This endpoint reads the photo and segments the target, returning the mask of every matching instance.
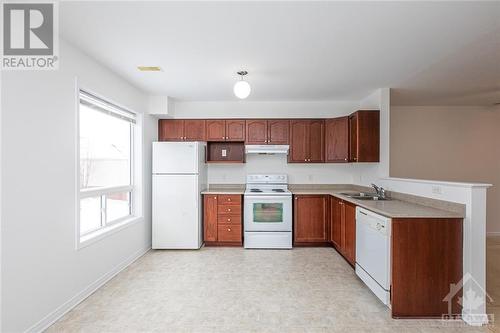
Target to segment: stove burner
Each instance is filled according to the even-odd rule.
[[[264,192],[262,190],[258,189],[250,189],[250,192],[257,193],[259,193]]]
[[[281,193],[285,192],[284,189],[272,189],[273,192],[281,192]]]

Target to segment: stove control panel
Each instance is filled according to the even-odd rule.
[[[267,175],[254,174],[250,175],[247,175],[246,180],[247,184],[287,184],[288,182],[288,176],[285,174],[275,174]]]

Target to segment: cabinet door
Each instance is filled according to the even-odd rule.
[[[206,120],[206,137],[207,141],[225,141],[226,133],[225,121],[223,120]]]
[[[305,120],[290,120],[290,151],[288,157],[288,162],[302,163],[306,163],[308,158],[309,140],[309,121]]]
[[[324,162],[324,120],[314,120],[310,121],[309,128],[309,151],[308,162]]]
[[[266,144],[268,140],[267,136],[268,128],[268,124],[266,120],[246,120],[246,137],[245,144]]]
[[[351,265],[355,265],[355,253],[356,243],[355,245],[356,237],[356,220],[355,222],[356,216],[355,212],[356,210],[356,206],[349,203],[345,202],[343,203],[344,213],[344,235],[345,239],[343,252],[346,259]]]
[[[379,162],[380,133],[380,123],[379,116],[380,112],[376,110],[362,110],[356,112],[357,118],[357,130],[356,128],[357,136],[357,162]]]
[[[184,120],[167,120],[163,119],[159,121],[158,127],[159,137],[159,141],[182,141],[184,136]]]
[[[189,141],[205,141],[206,139],[206,135],[205,120],[184,120],[184,140]]]
[[[341,118],[329,119],[325,121],[325,158],[326,162],[342,162],[346,163],[349,159],[349,117],[339,117]]]
[[[331,233],[330,238],[332,242],[336,249],[340,251],[342,242],[341,243],[342,237],[342,201],[335,197],[330,197],[330,231]]]
[[[289,144],[289,120],[267,120],[267,129],[268,133],[267,138],[267,143],[270,144],[281,145],[285,145]]]
[[[245,120],[226,120],[226,141],[245,141]]]
[[[357,118],[358,120],[357,114],[352,114],[354,115],[349,116],[349,160],[353,162],[356,162],[358,157],[358,133]]]
[[[297,243],[314,243],[316,242],[323,243],[327,241],[327,205],[328,207],[327,197],[322,195],[295,195],[294,218],[294,241]]]
[[[208,195],[204,195],[204,241],[213,242],[217,241],[217,230],[218,226],[217,222],[218,218],[217,212],[218,208],[217,204],[218,202],[216,195],[210,195],[206,194]]]

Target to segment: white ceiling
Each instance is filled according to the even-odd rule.
[[[457,103],[457,98],[469,94],[460,103],[491,103],[498,95],[500,88],[500,2],[224,2],[162,2],[158,1],[90,2],[62,2],[60,6],[60,32],[63,38],[98,60],[144,91],[156,94],[165,94],[181,100],[233,100],[232,87],[237,78],[235,72],[242,69],[249,70],[248,80],[252,86],[251,100],[359,100],[378,87],[396,87],[394,97],[399,104],[431,101],[435,104]],[[156,73],[138,72],[137,65],[161,66],[164,71]]]

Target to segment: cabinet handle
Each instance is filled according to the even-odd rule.
[[[229,203],[231,200],[229,197],[228,199]]]
[[[229,222],[232,220],[229,218],[226,220]]]
[[[229,228],[226,230],[230,232],[231,230],[231,228]]]
[[[232,210],[229,208],[226,210],[229,212]]]
[[[225,139],[224,135],[222,138],[223,139]]]
[[[307,159],[305,159],[303,160],[307,162]]]

